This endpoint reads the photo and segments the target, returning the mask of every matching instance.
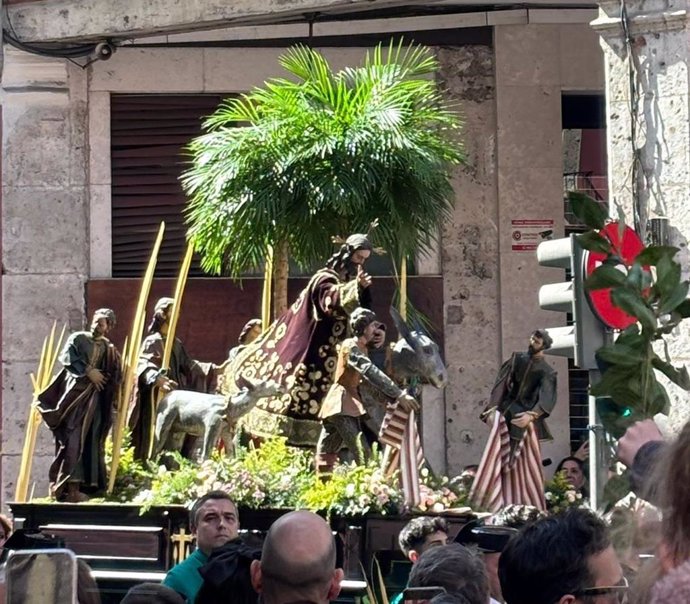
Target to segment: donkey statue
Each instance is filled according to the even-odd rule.
[[[158,405],[155,432],[154,458],[164,450],[180,451],[186,435],[202,437],[199,461],[208,459],[221,438],[227,455],[231,455],[234,450],[234,434],[236,421],[251,409],[260,398],[274,396],[283,393],[280,385],[274,381],[254,383],[244,379],[245,387],[231,396],[202,393],[184,390],[174,390],[165,395]]]
[[[445,388],[448,380],[447,371],[440,354],[438,346],[428,335],[419,323],[415,322],[413,330],[395,308],[391,306],[390,313],[400,338],[382,353],[385,357],[381,367],[397,384],[404,385],[417,381],[431,384],[439,389]],[[384,417],[388,400],[381,396],[379,392],[363,381],[360,385],[360,395],[370,419],[367,424],[372,431],[378,432]],[[374,352],[370,355],[375,362],[379,360]]]

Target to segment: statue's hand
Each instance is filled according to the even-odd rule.
[[[159,375],[156,379],[155,384],[156,386],[166,393],[170,392],[179,386],[175,381],[170,379],[163,375]]]
[[[419,404],[416,399],[407,393],[404,393],[399,396],[397,400],[402,409],[406,411],[418,411],[420,408]]]
[[[372,277],[367,273],[363,269],[362,265],[358,265],[357,272],[357,280],[360,287],[365,288],[369,287],[372,282]]]
[[[497,410],[497,406],[492,406],[481,413],[479,417],[481,421],[488,424],[493,419],[495,411]]]
[[[519,413],[515,415],[513,419],[511,420],[511,424],[523,429],[527,427],[535,419],[534,415],[527,412],[522,412],[524,413]]]
[[[103,390],[107,381],[107,379],[99,369],[94,368],[90,368],[86,370],[86,375],[90,381],[94,384],[95,388],[99,391]]]

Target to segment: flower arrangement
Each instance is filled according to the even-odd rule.
[[[275,438],[264,442],[260,448],[238,448],[236,457],[228,457],[218,452],[200,465],[173,453],[173,458],[178,468],[171,470],[162,465],[158,467],[149,488],[144,490],[134,499],[135,503],[140,503],[145,511],[154,505],[187,504],[210,490],[223,490],[231,494],[238,506],[254,509],[264,507],[295,507],[311,478],[310,457],[306,451],[287,446],[285,439]]]
[[[337,463],[328,478],[317,476],[312,469],[313,453],[288,446],[284,438],[276,437],[263,442],[260,447],[238,447],[235,457],[228,457],[218,452],[211,458],[199,464],[186,459],[178,454],[170,454],[175,469],[153,464],[146,468],[133,460],[131,449],[125,450],[121,458],[116,489],[111,498],[117,501],[135,501],[145,511],[156,505],[188,504],[210,490],[228,491],[239,506],[252,509],[263,508],[304,508],[336,515],[354,516],[372,512],[384,515],[399,513],[403,506],[403,496],[400,488],[398,472],[386,475],[382,469],[382,453],[375,447],[370,458],[365,464]],[[421,469],[420,476],[422,500],[417,509],[421,511],[441,512],[464,504],[467,495],[458,486],[446,477],[436,477],[426,469]]]
[[[582,507],[588,502],[583,498],[582,494],[572,487],[563,472],[557,472],[552,479],[545,484],[545,497],[548,510],[552,513],[557,513],[565,510],[570,507]]]
[[[353,462],[336,464],[330,478],[324,480],[314,475],[308,486],[299,499],[300,505],[312,510],[322,510],[328,513],[349,516],[376,512],[384,515],[398,513],[403,501],[402,494],[398,485],[399,481],[397,472],[387,476],[381,468],[381,454],[374,450],[371,458],[364,465]]]
[[[417,508],[421,511],[428,511],[436,513],[465,505],[468,493],[464,488],[463,483],[457,480],[451,480],[445,476],[436,476],[425,467],[420,472],[420,485],[421,501]]]

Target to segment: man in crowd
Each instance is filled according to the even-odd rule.
[[[280,604],[297,603],[324,604],[336,598],[340,591],[340,585],[344,574],[342,569],[336,568],[336,551],[335,542],[330,528],[322,517],[304,510],[291,512],[282,516],[272,524],[264,542],[261,559],[253,562],[251,567],[252,583],[255,589],[260,595],[262,604]]]
[[[119,604],[184,604],[183,598],[175,591],[161,584],[146,582],[132,587]]]
[[[196,539],[196,549],[191,555],[168,571],[163,583],[184,597],[188,603],[193,604],[203,582],[199,569],[206,564],[212,551],[237,538],[239,529],[239,520],[236,506],[228,494],[222,491],[211,491],[196,501],[190,513],[190,524],[192,533]]]
[[[49,477],[52,495],[57,499],[69,502],[80,502],[88,499],[87,493],[97,493],[106,487],[105,450],[105,438],[112,424],[115,399],[121,377],[120,356],[114,345],[106,337],[115,326],[116,321],[115,314],[111,309],[103,308],[94,313],[90,331],[82,331],[71,334],[58,358],[63,368],[46,389],[38,395],[38,409],[54,436],[56,445],[56,456],[49,469]]]
[[[439,516],[420,516],[413,519],[405,525],[399,534],[398,539],[400,549],[411,563],[415,564],[421,555],[430,548],[448,544],[448,525],[446,520]],[[393,597],[390,604],[400,604],[403,596],[402,592]]]
[[[447,522],[443,517],[437,516],[420,516],[413,519],[405,525],[399,534],[398,540],[400,548],[408,559],[414,564],[424,552],[431,548],[447,544],[449,531]]]
[[[481,555],[487,574],[491,599],[491,604],[497,604],[503,601],[498,573],[498,567],[501,553],[510,539],[522,527],[546,516],[546,513],[534,507],[530,506],[512,504],[505,507],[498,513],[484,520],[471,521],[463,527],[456,537],[455,542],[468,546],[475,546]]]
[[[440,587],[445,589],[448,594],[457,595],[464,599],[470,604],[489,604],[489,586],[483,563],[479,555],[467,548],[456,543],[431,548],[424,552],[413,566],[408,583],[408,588],[423,587]]]
[[[592,512],[583,508],[571,508],[564,513],[539,520],[527,526],[507,544],[499,559],[499,575],[502,591],[506,604],[582,604],[597,601],[623,601],[615,598],[627,592],[627,584],[615,552],[611,544],[607,526]]]

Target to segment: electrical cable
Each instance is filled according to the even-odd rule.
[[[7,6],[5,6],[5,21],[9,27],[2,30],[3,38],[12,46],[20,50],[33,54],[54,58],[63,58],[68,59],[88,56],[94,53],[97,43],[89,43],[70,46],[51,44],[33,44],[22,42],[17,36],[11,21],[9,11]]]

